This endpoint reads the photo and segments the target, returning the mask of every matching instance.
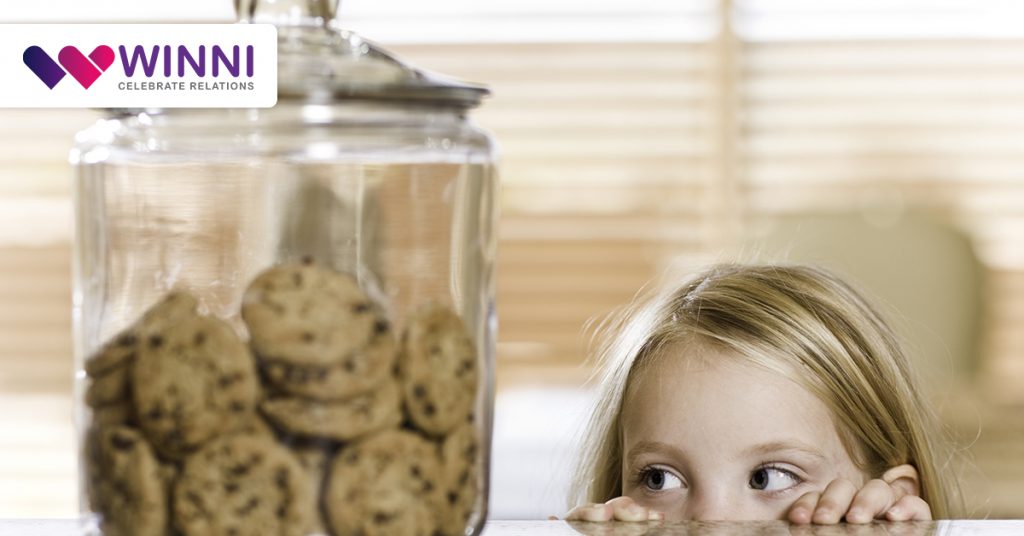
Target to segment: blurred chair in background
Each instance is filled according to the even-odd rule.
[[[872,211],[792,214],[772,219],[768,226],[755,226],[740,254],[761,262],[783,262],[816,264],[840,273],[880,303],[900,334],[928,394],[941,396],[968,388],[977,377],[984,284],[984,274],[969,237],[949,224],[923,214],[906,213],[887,218],[872,218]]]

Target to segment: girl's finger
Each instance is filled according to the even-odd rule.
[[[816,506],[821,495],[819,492],[808,492],[801,496],[791,507],[787,515],[787,519],[792,523],[797,524],[810,524]]]
[[[853,499],[857,492],[857,487],[850,481],[846,479],[836,479],[828,484],[818,501],[813,513],[812,520],[815,524],[837,524],[847,512]]]
[[[566,516],[566,520],[591,521],[597,522],[608,521],[612,520],[612,508],[606,504],[598,503],[578,506],[572,509]]]
[[[881,479],[873,479],[857,492],[846,514],[846,522],[851,523],[868,523],[877,517],[881,516],[894,505],[899,498],[900,492]]]
[[[927,502],[920,497],[913,495],[906,495],[901,498],[890,508],[885,513],[886,520],[895,521],[927,521],[932,519],[930,508]]]
[[[631,522],[646,521],[649,519],[649,509],[636,503],[631,497],[617,497],[604,503],[612,508],[612,516],[614,520]]]

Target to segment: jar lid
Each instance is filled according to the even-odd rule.
[[[292,99],[325,103],[340,99],[361,99],[443,103],[468,108],[476,106],[490,92],[485,86],[468,83],[420,69],[400,60],[379,46],[349,31],[338,28],[335,20],[338,0],[234,0],[241,23],[270,23],[278,26],[278,99]]]

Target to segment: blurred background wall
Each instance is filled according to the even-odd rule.
[[[856,280],[887,307],[912,347],[929,395],[970,462],[961,467],[972,517],[1024,517],[1024,26],[1024,5],[999,0],[634,0],[630,2],[571,0],[434,0],[344,0],[343,24],[385,45],[419,66],[491,85],[495,95],[474,115],[501,143],[503,188],[498,292],[500,323],[492,517],[533,518],[565,512],[564,493],[575,433],[590,401],[587,325],[630,301],[640,287],[677,279],[710,262],[733,260],[788,260],[820,262]],[[66,156],[74,134],[97,116],[89,110],[0,110],[0,469],[0,517],[71,517],[76,511],[74,432],[71,425],[70,280],[71,175]],[[59,1],[45,11],[28,6],[4,14],[5,21],[141,20],[231,20],[231,3],[181,0],[168,12],[163,2]]]

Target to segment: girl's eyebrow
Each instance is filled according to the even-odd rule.
[[[755,445],[743,451],[742,456],[745,457],[762,456],[774,453],[789,451],[793,451],[810,456],[822,461],[826,460],[826,456],[821,451],[815,447],[804,443],[787,441],[773,441]]]
[[[654,454],[660,454],[677,459],[682,459],[683,457],[681,450],[674,446],[666,443],[654,441],[640,441],[631,448],[627,456],[627,461],[630,465],[634,465],[636,459],[645,454],[653,453]]]

